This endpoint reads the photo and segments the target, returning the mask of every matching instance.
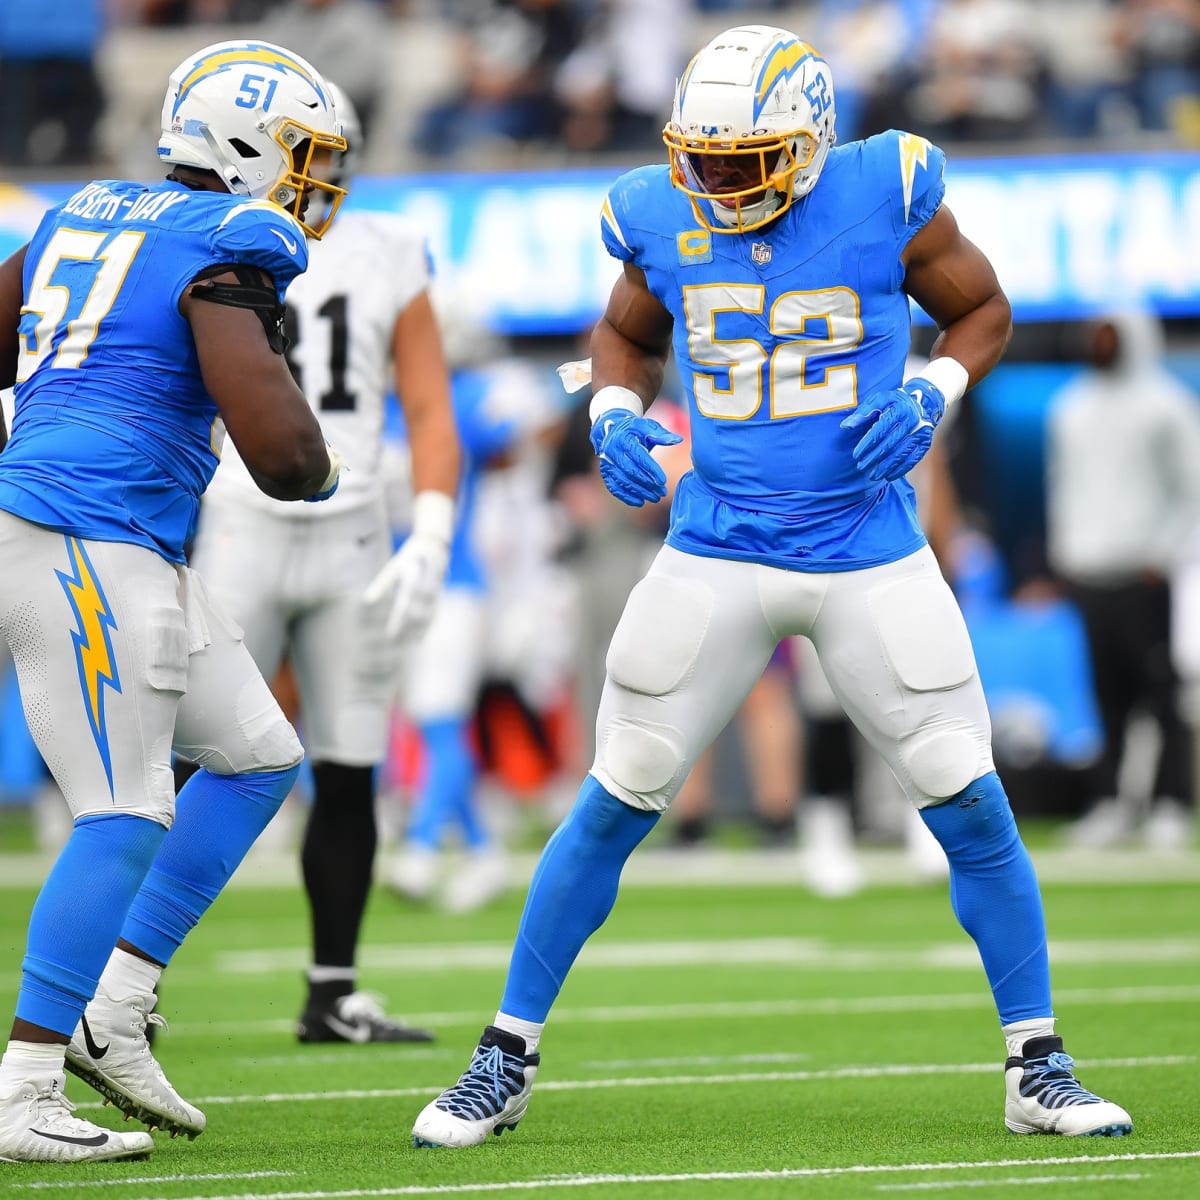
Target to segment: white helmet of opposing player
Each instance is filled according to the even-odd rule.
[[[331,80],[327,81],[336,114],[341,125],[341,131],[346,143],[346,152],[338,158],[332,181],[347,187],[352,174],[357,168],[362,152],[364,138],[362,124],[356,108],[349,96],[338,84]]]
[[[814,187],[835,138],[834,92],[830,67],[811,46],[785,30],[769,26],[752,25],[733,28],[715,37],[692,60],[677,85],[672,116],[662,135],[670,153],[672,183],[689,196],[699,223],[714,233],[742,233],[762,227]]]
[[[310,236],[319,238],[330,224],[346,190],[331,182],[331,157],[345,153],[346,144],[328,84],[310,63],[284,48],[259,40],[215,43],[189,57],[171,74],[163,106],[158,154],[162,162],[217,172],[232,193],[271,201],[292,214]],[[303,218],[312,191],[325,195],[320,219],[310,226]]]

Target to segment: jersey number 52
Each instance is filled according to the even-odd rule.
[[[772,344],[771,350],[756,338],[725,338],[717,335],[718,315],[724,313],[763,315],[767,288],[756,284],[701,284],[684,286],[683,299],[688,338],[688,356],[694,369],[692,383],[697,408],[703,415],[717,419],[746,420],[758,412],[763,400],[765,374],[771,418],[783,418],[851,408],[857,404],[857,375],[855,363],[842,361],[862,343],[863,332],[858,294],[846,287],[784,292],[773,302],[766,322]]]

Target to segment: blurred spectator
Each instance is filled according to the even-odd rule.
[[[894,127],[906,127],[907,95],[918,80],[916,65],[938,0],[821,0],[815,31],[810,39],[823,56],[837,63],[837,139],[843,143]]]
[[[419,738],[419,770],[414,770],[412,810],[401,843],[384,870],[387,884],[415,902],[435,899],[449,912],[466,912],[482,907],[507,890],[511,870],[500,832],[486,818],[482,805],[481,768],[502,777],[517,752],[520,731],[510,721],[516,713],[534,727],[566,691],[567,668],[573,657],[571,612],[574,598],[552,561],[557,531],[546,497],[546,444],[556,441],[566,405],[553,373],[511,353],[482,326],[463,317],[465,306],[444,295],[440,307],[448,358],[452,365],[455,419],[465,453],[456,528],[445,585],[428,632],[407,650],[401,673],[399,707]],[[475,719],[481,691],[487,701]],[[405,516],[397,511],[392,519],[405,526]]]
[[[685,40],[688,28],[689,0],[598,0],[585,38],[564,63],[558,78],[557,94],[566,111],[562,137],[568,149],[582,153],[601,151],[640,152],[661,149],[661,132],[671,110],[675,85],[686,63]]]
[[[264,39],[286,47],[308,60],[327,78],[337,80],[356,108],[365,138],[369,143],[388,68],[391,39],[390,19],[384,6],[376,0],[286,0],[270,10],[256,31]]]
[[[1118,9],[1115,35],[1118,45],[1131,57],[1131,89],[1141,126],[1150,131],[1180,130],[1200,123],[1200,0],[1123,0]]]
[[[94,134],[106,102],[94,63],[105,32],[104,0],[8,0],[0,6],[0,69],[5,105],[4,119],[0,126],[0,162],[12,166],[44,166],[86,164],[94,160]]]
[[[1200,524],[1200,401],[1162,366],[1162,331],[1157,319],[1144,312],[1128,312],[1100,319],[1089,329],[1086,370],[1054,396],[1047,427],[1047,531],[1049,564],[1081,609],[1086,626],[1105,737],[1092,788],[1093,806],[1073,829],[1073,840],[1084,847],[1112,844],[1130,833],[1133,822],[1130,799],[1118,797],[1118,781],[1130,715],[1139,710],[1152,715],[1162,737],[1145,837],[1162,848],[1178,847],[1190,839],[1194,792],[1191,736],[1179,713],[1179,682],[1169,651],[1172,567]]]
[[[558,137],[563,113],[554,91],[561,64],[580,42],[582,22],[570,0],[479,0],[452,6],[451,17],[460,29],[455,89],[428,109],[420,119],[413,139],[416,150],[430,158],[451,159],[468,147],[492,144],[492,148],[540,142]],[[314,59],[322,71],[327,69],[319,57]]]
[[[911,98],[912,122],[919,132],[937,141],[990,141],[1027,137],[1037,132],[1045,88],[1045,60],[1035,37],[1034,9],[1024,0],[948,0],[933,16],[923,53],[917,64],[918,77]]]
[[[154,27],[175,27],[224,22],[235,23],[258,20],[278,4],[280,0],[108,0],[115,21]]]

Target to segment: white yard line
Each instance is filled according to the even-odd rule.
[[[578,962],[589,969],[726,965],[766,965],[808,970],[871,972],[886,969],[979,971],[979,958],[975,946],[965,937],[950,943],[888,947],[837,945],[818,938],[766,937],[648,941],[599,941],[583,947]],[[368,969],[434,973],[475,970],[501,971],[509,964],[511,945],[502,943],[361,946],[357,956],[361,966]],[[1200,964],[1200,937],[1088,939],[1050,941],[1048,949],[1052,965]],[[311,953],[306,947],[268,948],[221,952],[214,960],[216,970],[234,974],[292,974],[304,970]]]
[[[1013,1176],[995,1179],[934,1181],[903,1184],[876,1185],[875,1190],[883,1192],[897,1192],[928,1191],[988,1187],[1044,1185],[1051,1184],[1076,1184],[1105,1181],[1145,1180],[1153,1177],[1148,1173],[1093,1173],[1078,1175],[1052,1175],[1025,1177]]]
[[[876,1066],[849,1066],[822,1070],[724,1073],[709,1075],[682,1074],[655,1076],[633,1076],[571,1080],[548,1080],[537,1084],[538,1093],[636,1088],[784,1083],[853,1079],[895,1078],[1000,1073],[999,1061],[961,1064],[900,1064]],[[431,1085],[391,1089],[357,1089],[284,1092],[228,1096],[219,1095],[190,1097],[191,1102],[201,1107],[253,1103],[263,1104],[391,1099],[428,1096],[435,1090]],[[1191,1065],[1197,1061],[1195,1056],[1160,1056],[1156,1057],[1078,1060],[1080,1068],[1135,1068]],[[81,1109],[102,1108],[101,1101],[77,1105]]]
[[[622,874],[622,887],[794,885],[799,893],[807,896],[798,853],[763,851],[751,848],[679,851],[649,847],[632,856]],[[1196,850],[1168,853],[1133,848],[1083,852],[1061,849],[1036,849],[1030,852],[1042,884],[1092,885],[1114,883],[1200,883],[1200,854]],[[297,852],[254,848],[236,872],[229,886],[238,889],[295,889],[301,885]],[[870,886],[930,887],[913,868],[903,849],[865,846],[858,853]],[[54,854],[31,852],[0,854],[0,879],[5,887],[40,887],[54,861]],[[537,860],[537,854],[519,853],[511,859],[514,889],[527,884]]]
[[[555,1026],[567,1023],[618,1023],[660,1021],[772,1018],[782,1016],[864,1015],[914,1012],[921,1013],[992,1008],[993,1001],[985,986],[968,993],[949,994],[820,998],[768,1001],[726,1001],[647,1005],[617,1005],[556,1008],[551,1018]],[[1055,990],[1055,1005],[1101,1005],[1190,1004],[1200,1000],[1200,985],[1150,985],[1141,987],[1061,988]],[[171,1030],[180,1034],[228,1037],[294,1032],[294,1020],[171,1021]],[[489,1015],[480,1007],[472,1011],[451,1010],[403,1014],[405,1022],[421,1026],[483,1028]]]
[[[737,1181],[759,1181],[920,1172],[1004,1169],[1053,1165],[1155,1161],[1200,1158],[1200,1151],[1137,1154],[1093,1155],[1024,1160],[1016,1159],[967,1162],[909,1164],[862,1164],[840,1167],[660,1174],[624,1174],[566,1175],[497,1182],[487,1182],[445,1185],[411,1185],[389,1188],[239,1193],[221,1196],[201,1195],[186,1197],[131,1196],[129,1200],[352,1200],[359,1197],[429,1196],[623,1185]]]
[[[297,1172],[267,1170],[265,1171],[208,1173],[149,1176],[136,1179],[125,1178],[106,1180],[89,1180],[49,1181],[25,1183],[11,1183],[7,1185],[16,1190],[20,1189],[27,1190],[126,1186],[154,1183],[186,1183],[190,1185],[206,1181],[293,1177]]]

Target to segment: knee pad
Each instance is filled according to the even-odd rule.
[[[627,690],[644,695],[662,696],[678,688],[693,668],[711,618],[713,599],[711,589],[697,580],[651,575],[640,581],[631,592],[611,642],[606,660],[606,669],[611,679]]]
[[[621,794],[631,793],[638,807],[658,812],[665,811],[671,796],[658,794],[670,784],[686,760],[681,734],[670,727],[625,716],[617,716],[608,722],[601,733],[597,765]]]
[[[919,807],[937,803],[960,792],[978,776],[985,761],[981,754],[981,741],[977,730],[970,725],[963,723],[921,728],[904,740],[899,747],[899,756],[915,787],[926,799],[917,801]]]

